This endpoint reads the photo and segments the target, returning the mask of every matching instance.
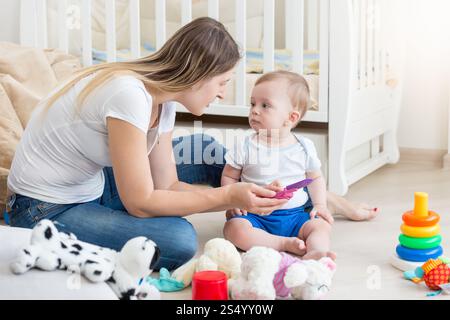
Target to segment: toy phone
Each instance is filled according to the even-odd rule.
[[[286,186],[284,190],[277,193],[276,194],[273,198],[280,199],[291,199],[294,193],[298,190],[307,186],[315,180],[313,179],[305,179],[290,185]]]

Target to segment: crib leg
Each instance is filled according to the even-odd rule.
[[[387,154],[389,155],[388,162],[388,163],[393,164],[397,163],[398,162],[400,157],[398,143],[396,137],[396,132],[392,131],[391,131],[384,134],[384,145],[386,149]]]

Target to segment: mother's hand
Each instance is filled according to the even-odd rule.
[[[285,199],[272,199],[271,197],[275,196],[276,192],[270,186],[262,187],[252,183],[241,182],[230,185],[230,196],[231,204],[235,207],[243,209],[250,212],[263,215],[267,215],[283,206],[288,201]]]

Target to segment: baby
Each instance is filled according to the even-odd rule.
[[[305,259],[319,259],[325,256],[335,259],[336,255],[330,251],[330,235],[333,218],[326,204],[326,185],[320,169],[321,165],[314,146],[310,140],[291,132],[305,115],[309,102],[309,88],[304,78],[296,73],[280,71],[265,74],[259,78],[252,91],[249,124],[254,131],[225,154],[226,164],[222,174],[221,184],[225,185],[241,181],[254,183],[258,185],[269,185],[273,191],[282,191],[283,187],[306,178],[315,179],[308,187],[308,192],[300,188],[284,206],[268,215],[247,212],[238,208],[226,211],[227,221],[224,227],[224,236],[236,246],[246,251],[255,246],[270,247],[279,251],[286,251],[301,256]]]

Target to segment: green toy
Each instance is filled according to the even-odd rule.
[[[161,268],[159,272],[160,278],[158,279],[153,278],[149,276],[144,280],[148,282],[148,283],[156,287],[159,291],[164,292],[170,292],[179,291],[183,289],[185,287],[183,282],[175,280],[175,279],[171,277],[170,272],[165,268]]]

